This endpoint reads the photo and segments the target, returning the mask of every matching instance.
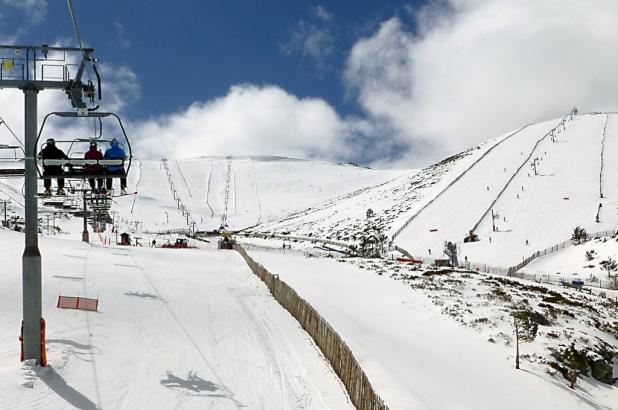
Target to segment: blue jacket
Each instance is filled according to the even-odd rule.
[[[125,152],[118,142],[114,140],[111,143],[111,147],[106,150],[104,156],[105,159],[121,159],[125,160],[126,156]],[[106,170],[109,172],[117,172],[121,171],[125,168],[120,165],[109,165]]]

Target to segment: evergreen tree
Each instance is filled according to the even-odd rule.
[[[600,262],[600,266],[608,272],[608,277],[611,277],[612,272],[617,270],[618,268],[618,264],[615,260],[610,257],[607,258],[607,259]]]
[[[577,243],[578,244],[579,244],[587,240],[588,237],[585,229],[577,225],[574,229],[571,239],[572,241]]]

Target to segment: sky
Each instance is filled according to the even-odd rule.
[[[618,105],[618,55],[612,52],[618,33],[618,2],[607,0],[509,0],[327,1],[199,1],[169,2],[146,0],[96,2],[73,0],[81,36],[86,45],[94,48],[103,76],[103,109],[117,110],[127,125],[136,156],[144,158],[185,158],[206,155],[276,155],[341,162],[352,162],[380,168],[418,168],[529,123],[560,117],[576,105],[583,111],[615,110]],[[34,44],[77,45],[66,2],[41,0],[0,0],[0,42],[7,44]],[[23,129],[20,95],[4,89],[0,94],[0,115],[18,131]],[[40,96],[39,111],[69,109],[66,98],[57,92],[46,92]]]

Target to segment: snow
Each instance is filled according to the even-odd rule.
[[[439,308],[420,292],[414,292],[399,282],[333,259],[318,259],[299,256],[251,251],[251,256],[293,287],[320,312],[348,343],[376,390],[392,409],[493,409],[497,406],[504,409],[539,408],[547,409],[586,408],[610,408],[618,399],[616,388],[598,403],[569,390],[566,385],[551,378],[539,367],[528,366],[525,371],[515,371],[511,349],[499,344],[491,344],[475,331],[445,317]],[[604,390],[593,382],[590,388],[598,392]]]
[[[548,138],[543,139],[533,152],[533,158],[539,158],[536,175],[528,164],[507,184],[507,180],[532,150],[535,142],[543,137],[558,121],[552,121],[530,126],[498,146],[412,222],[396,239],[396,243],[414,255],[427,256],[431,248],[434,256],[441,255],[444,241],[454,241],[460,245],[460,258],[506,267],[514,265],[535,252],[570,239],[574,227],[579,225],[591,232],[616,229],[618,225],[618,215],[615,210],[618,199],[618,192],[608,180],[617,167],[612,159],[618,152],[618,117],[614,114],[581,115],[566,124],[566,129],[558,134],[554,143]],[[505,190],[493,206],[497,232],[492,231],[491,213],[484,217],[477,230],[481,242],[463,243],[464,238],[505,185]],[[599,198],[599,183],[601,142],[606,119],[607,128],[604,158],[604,198]],[[603,204],[600,222],[595,221],[599,203]],[[437,228],[438,232],[430,232],[430,228]]]
[[[364,188],[332,199],[318,205],[301,209],[275,222],[262,224],[251,230],[257,233],[286,233],[295,236],[311,236],[353,244],[359,241],[359,233],[366,228],[367,211],[371,209],[375,214],[374,223],[390,236],[394,235],[411,217],[425,206],[441,191],[450,184],[468,167],[479,159],[502,138],[498,138],[446,159],[422,170],[408,173],[381,184]]]
[[[491,150],[483,159],[469,170],[462,178],[429,206],[397,237],[397,243],[414,255],[429,255],[429,249],[433,250],[433,255],[440,254],[445,240],[460,242],[468,233],[528,154],[538,139],[556,125],[555,120],[528,127],[504,139]]]
[[[577,115],[555,139],[543,138],[560,120],[547,121],[510,132],[422,170],[377,171],[351,165],[273,157],[204,157],[188,160],[147,161],[134,159],[128,186],[135,194],[113,198],[112,209],[117,231],[91,232],[92,246],[81,243],[82,220],[70,216],[74,210],[42,205],[43,309],[48,325],[48,369],[18,362],[17,335],[21,318],[21,272],[22,234],[0,229],[5,264],[0,271],[0,366],[0,408],[239,408],[351,408],[342,385],[306,333],[276,302],[235,252],[214,251],[215,239],[189,240],[198,249],[176,250],[112,246],[118,232],[128,232],[143,243],[173,241],[178,234],[166,232],[193,227],[200,232],[219,228],[224,215],[230,230],[245,229],[246,233],[291,235],[356,244],[371,221],[411,254],[440,256],[444,240],[454,240],[460,247],[460,258],[507,267],[543,248],[569,239],[576,224],[592,232],[618,228],[618,190],[613,182],[618,169],[618,116],[614,114]],[[548,348],[560,346],[545,330],[539,341],[524,347],[532,355],[524,361],[525,371],[514,371],[508,310],[514,307],[488,297],[498,282],[460,272],[438,279],[423,290],[401,274],[400,264],[385,267],[374,261],[312,258],[330,253],[304,240],[241,238],[253,256],[291,285],[329,321],[355,353],[373,385],[391,408],[616,408],[618,389],[584,376],[577,380],[581,389],[569,390],[560,375],[547,373]],[[599,239],[534,260],[523,271],[530,274],[572,278],[607,278],[597,263],[605,257],[618,258],[616,241]],[[583,308],[568,307],[579,319],[559,316],[551,326],[564,338],[572,336],[582,346],[589,337],[615,344],[609,333],[591,326],[594,320],[616,321],[615,312],[607,310],[598,318]],[[23,178],[0,179],[0,199],[11,199],[8,214],[23,215]],[[100,313],[55,309],[58,294],[100,298]],[[462,239],[493,203],[499,232],[493,232],[490,218],[482,218],[477,230],[482,241],[463,245]],[[607,300],[581,293],[568,296],[605,309]],[[528,300],[528,295],[514,284],[510,285],[513,300]],[[537,176],[525,162],[529,155],[539,158]],[[604,145],[602,188],[605,195],[600,199],[601,141]],[[598,254],[592,262],[585,261],[584,251],[594,248]],[[60,230],[46,229],[46,217],[57,216],[49,222]],[[492,322],[484,328],[475,322],[484,317]],[[603,204],[599,222],[594,221],[599,202]],[[542,297],[528,301],[538,310]],[[258,250],[265,246],[280,248],[267,253]],[[367,209],[371,208],[376,215],[368,222]],[[78,196],[65,199],[81,206]],[[282,251],[282,242],[293,247]]]
[[[230,188],[227,219],[228,229],[240,229],[279,218],[301,208],[315,204],[365,187],[382,183],[410,171],[378,171],[350,165],[325,163],[316,161],[306,161],[274,157],[232,157],[231,164]],[[221,219],[225,209],[224,201],[227,177],[227,159],[220,157],[206,157],[198,159],[168,162],[171,178],[181,201],[187,208],[197,224],[197,229],[208,230],[219,228]],[[154,164],[150,164],[148,168],[144,168],[144,180],[150,180],[147,192],[152,192],[153,186],[158,184],[167,185],[161,178],[161,174],[153,171]],[[169,188],[163,195],[172,198]]]
[[[292,317],[278,305],[236,252],[209,250],[175,250],[89,245],[74,241],[47,239],[40,241],[43,264],[43,308],[47,326],[47,354],[49,366],[43,369],[19,361],[19,347],[17,339],[21,317],[21,251],[23,235],[0,230],[0,240],[4,244],[5,266],[0,277],[0,297],[3,306],[0,315],[0,377],[3,381],[0,407],[4,409],[38,408],[62,409],[72,406],[82,408],[292,408],[351,408],[342,386],[309,337]],[[59,294],[99,298],[99,312],[55,309],[56,300]]]
[[[614,260],[618,260],[618,244],[615,238],[600,238],[591,240],[581,244],[569,247],[542,258],[538,258],[522,269],[522,272],[531,274],[548,276],[549,278],[560,279],[570,281],[574,279],[581,279],[588,285],[594,286],[600,284],[607,288],[610,280],[607,271],[602,268],[600,262],[609,258]],[[593,252],[593,260],[587,260],[585,254],[590,251]],[[604,290],[606,293],[618,295],[618,291]],[[612,272],[612,276],[616,276],[617,272]]]

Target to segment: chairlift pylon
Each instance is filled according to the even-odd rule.
[[[132,151],[129,139],[121,120],[117,114],[110,112],[100,112],[84,110],[80,110],[76,112],[52,112],[46,115],[43,121],[36,140],[35,149],[41,150],[45,144],[40,143],[48,118],[55,116],[63,118],[93,118],[99,120],[99,135],[92,138],[75,138],[71,140],[63,140],[55,139],[55,144],[63,144],[68,148],[65,152],[67,159],[41,159],[37,152],[32,153],[37,161],[37,171],[41,179],[54,179],[59,178],[84,180],[94,178],[127,178],[132,162]],[[126,146],[124,159],[84,159],[84,151],[79,148],[93,141],[100,143],[111,143],[114,139],[119,142],[122,147]],[[124,141],[120,141],[116,138],[110,139],[103,138],[102,119],[113,116],[117,121]],[[44,166],[60,167],[63,172],[51,174],[44,172]],[[104,171],[93,173],[86,171],[86,166],[99,165]],[[109,173],[105,171],[109,166],[120,167],[124,172]]]

